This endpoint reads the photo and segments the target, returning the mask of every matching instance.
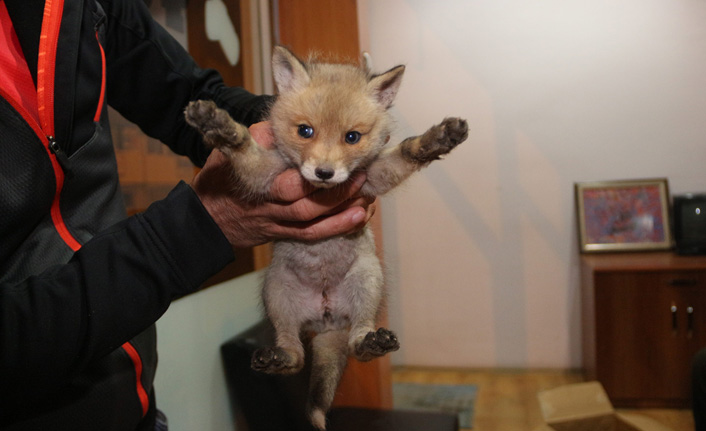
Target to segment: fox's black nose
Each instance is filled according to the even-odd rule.
[[[315,173],[318,178],[322,180],[327,180],[331,179],[334,175],[334,173],[335,173],[333,169],[325,168],[315,168]]]

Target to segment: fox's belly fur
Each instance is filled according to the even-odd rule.
[[[374,239],[370,228],[365,228],[360,232],[347,236],[340,236],[317,242],[277,241],[274,245],[272,263],[266,275],[263,292],[264,303],[268,313],[279,314],[283,312],[296,319],[303,331],[323,332],[349,328],[360,307],[364,305],[374,304],[374,308],[380,308],[382,277],[382,270],[375,253]]]

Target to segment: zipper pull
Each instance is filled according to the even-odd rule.
[[[73,172],[71,168],[71,163],[68,157],[58,144],[53,136],[48,136],[49,144],[49,148],[54,155],[55,155],[58,162],[64,172],[65,177],[69,179],[73,177]]]
[[[101,15],[98,20],[94,26],[94,29],[97,33],[100,27],[100,26],[104,24],[106,20],[106,16],[105,15]]]

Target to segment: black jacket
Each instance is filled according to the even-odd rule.
[[[233,259],[232,249],[189,186],[180,183],[167,198],[152,205],[145,213],[125,219],[105,104],[112,106],[147,133],[201,165],[208,154],[195,132],[185,124],[182,112],[189,100],[212,99],[246,125],[262,119],[270,99],[225,86],[216,71],[199,69],[181,46],[153,21],[141,0],[52,0],[47,19],[56,24],[57,35],[48,34],[48,40],[58,40],[55,50],[38,43],[44,0],[5,0],[36,84],[45,90],[38,103],[46,109],[40,125],[33,121],[0,90],[0,340],[0,430],[152,430],[155,410],[152,384],[156,365],[154,323],[166,310],[172,300],[189,293]]]

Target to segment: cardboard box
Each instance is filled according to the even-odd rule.
[[[619,413],[615,411],[602,385],[598,382],[585,382],[587,383],[572,384],[540,392],[538,397],[543,416],[546,424],[534,430],[536,431],[672,431],[671,429],[649,418],[640,415]]]

